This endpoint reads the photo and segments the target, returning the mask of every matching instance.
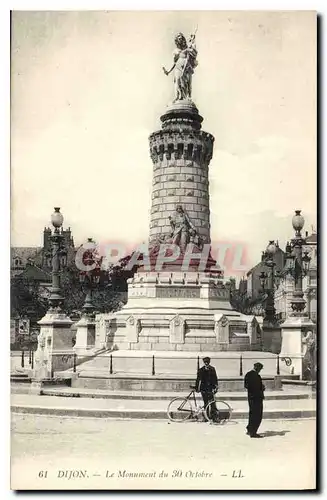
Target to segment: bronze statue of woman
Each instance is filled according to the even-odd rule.
[[[188,44],[182,33],[178,33],[175,38],[176,49],[173,52],[174,62],[171,68],[167,70],[163,67],[164,74],[169,75],[174,69],[174,77],[175,97],[174,102],[187,99],[191,100],[192,90],[192,76],[194,72],[194,69],[198,64],[196,59],[197,55],[197,51],[195,43],[195,33],[191,35]]]

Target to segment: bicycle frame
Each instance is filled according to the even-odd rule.
[[[194,403],[194,407],[195,411],[187,409],[183,409],[184,407],[185,402],[184,402],[179,406],[178,410],[180,411],[189,412],[190,414],[190,416],[197,415],[204,410],[204,407],[200,406],[197,404],[195,390],[193,390],[184,398],[188,401],[192,401]]]
[[[168,406],[167,412],[169,420],[176,421],[181,421],[194,418],[197,419],[200,415],[207,421],[211,420],[215,423],[225,423],[231,416],[232,408],[224,401],[216,398],[214,393],[206,405],[200,405],[197,403],[196,388],[192,386],[189,388],[192,389],[186,396],[173,398]],[[182,420],[173,418],[172,414],[170,413],[171,409],[171,405],[178,401],[179,406],[176,410],[176,405],[173,411],[184,413]],[[217,402],[223,404],[223,408],[219,410],[216,406]],[[211,410],[216,413],[211,414]],[[209,406],[213,403],[216,403],[212,406]]]

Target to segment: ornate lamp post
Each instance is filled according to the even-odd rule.
[[[102,258],[97,254],[95,242],[89,237],[87,243],[81,248],[83,252],[82,263],[85,270],[80,272],[80,280],[84,285],[86,289],[86,295],[84,305],[82,309],[82,317],[76,324],[77,329],[76,338],[76,343],[74,347],[74,350],[77,355],[87,355],[95,348],[95,323],[94,306],[92,300],[92,296],[94,288],[100,281],[101,269],[101,264]]]
[[[51,215],[51,220],[54,230],[50,237],[52,244],[52,284],[50,289],[49,304],[49,312],[59,312],[61,309],[61,305],[63,301],[60,291],[60,258],[64,252],[63,243],[64,238],[60,229],[62,226],[64,218],[60,211],[60,207],[54,207],[55,212]]]
[[[92,238],[88,238],[87,244],[89,248],[85,253],[83,259],[83,263],[87,266],[92,266],[94,263],[96,266],[94,269],[80,272],[80,282],[84,284],[86,290],[86,294],[85,301],[83,307],[83,313],[88,315],[92,315],[94,311],[94,306],[92,300],[93,290],[95,286],[99,284],[100,278],[100,273],[101,259],[98,258],[94,249],[95,243]]]
[[[309,271],[309,266],[311,258],[308,256],[308,252],[303,252],[302,248],[306,241],[302,238],[301,231],[304,225],[304,219],[301,214],[301,210],[296,210],[292,220],[292,224],[295,231],[295,236],[286,247],[287,261],[285,270],[285,274],[292,276],[294,280],[294,288],[291,306],[293,312],[292,315],[297,316],[305,316],[304,311],[306,304],[304,297],[302,281]]]
[[[277,249],[275,242],[272,240],[270,240],[265,252],[263,260],[265,264],[268,268],[268,272],[261,271],[260,276],[260,280],[262,288],[267,291],[267,297],[265,309],[265,320],[273,324],[276,320],[276,314],[274,302],[274,287],[279,284],[280,276],[279,271],[275,271],[276,264],[273,259]]]
[[[315,336],[315,325],[304,312],[306,304],[304,297],[302,279],[308,273],[310,261],[307,251],[303,253],[303,245],[306,243],[301,234],[304,224],[304,220],[300,210],[296,210],[292,220],[292,224],[296,235],[291,240],[286,246],[286,263],[283,274],[291,276],[294,280],[294,285],[291,303],[292,312],[286,319],[282,326],[282,339],[281,356],[288,357],[292,360],[293,373],[307,379],[307,361],[305,358],[306,346],[310,337],[308,334],[310,332],[311,336]],[[313,366],[310,371],[314,370]]]
[[[57,371],[64,371],[68,369],[72,366],[72,341],[73,333],[70,328],[72,324],[71,320],[61,308],[63,300],[60,287],[60,279],[61,257],[67,253],[63,246],[64,236],[61,229],[63,222],[63,216],[60,212],[60,207],[55,207],[54,212],[51,217],[51,221],[54,229],[51,235],[52,251],[52,282],[50,290],[49,303],[49,308],[46,314],[38,323],[40,326],[40,333],[38,337],[38,347],[35,356],[35,368],[33,374],[33,382],[31,388],[31,392],[39,393],[42,379],[52,379]]]

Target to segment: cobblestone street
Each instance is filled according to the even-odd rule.
[[[12,414],[12,488],[26,488],[89,489],[93,488],[112,489],[177,489],[182,488],[205,489],[284,489],[302,489],[314,487],[315,420],[264,421],[260,429],[265,439],[251,439],[245,435],[245,421],[230,422],[225,426],[213,426],[203,423],[170,424],[166,421],[92,419],[46,416],[20,415]],[[130,474],[140,474],[144,477],[134,477]]]

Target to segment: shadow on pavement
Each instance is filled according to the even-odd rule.
[[[268,431],[260,433],[261,436],[264,437],[284,436],[285,436],[286,433],[291,432],[288,430],[284,431]]]

